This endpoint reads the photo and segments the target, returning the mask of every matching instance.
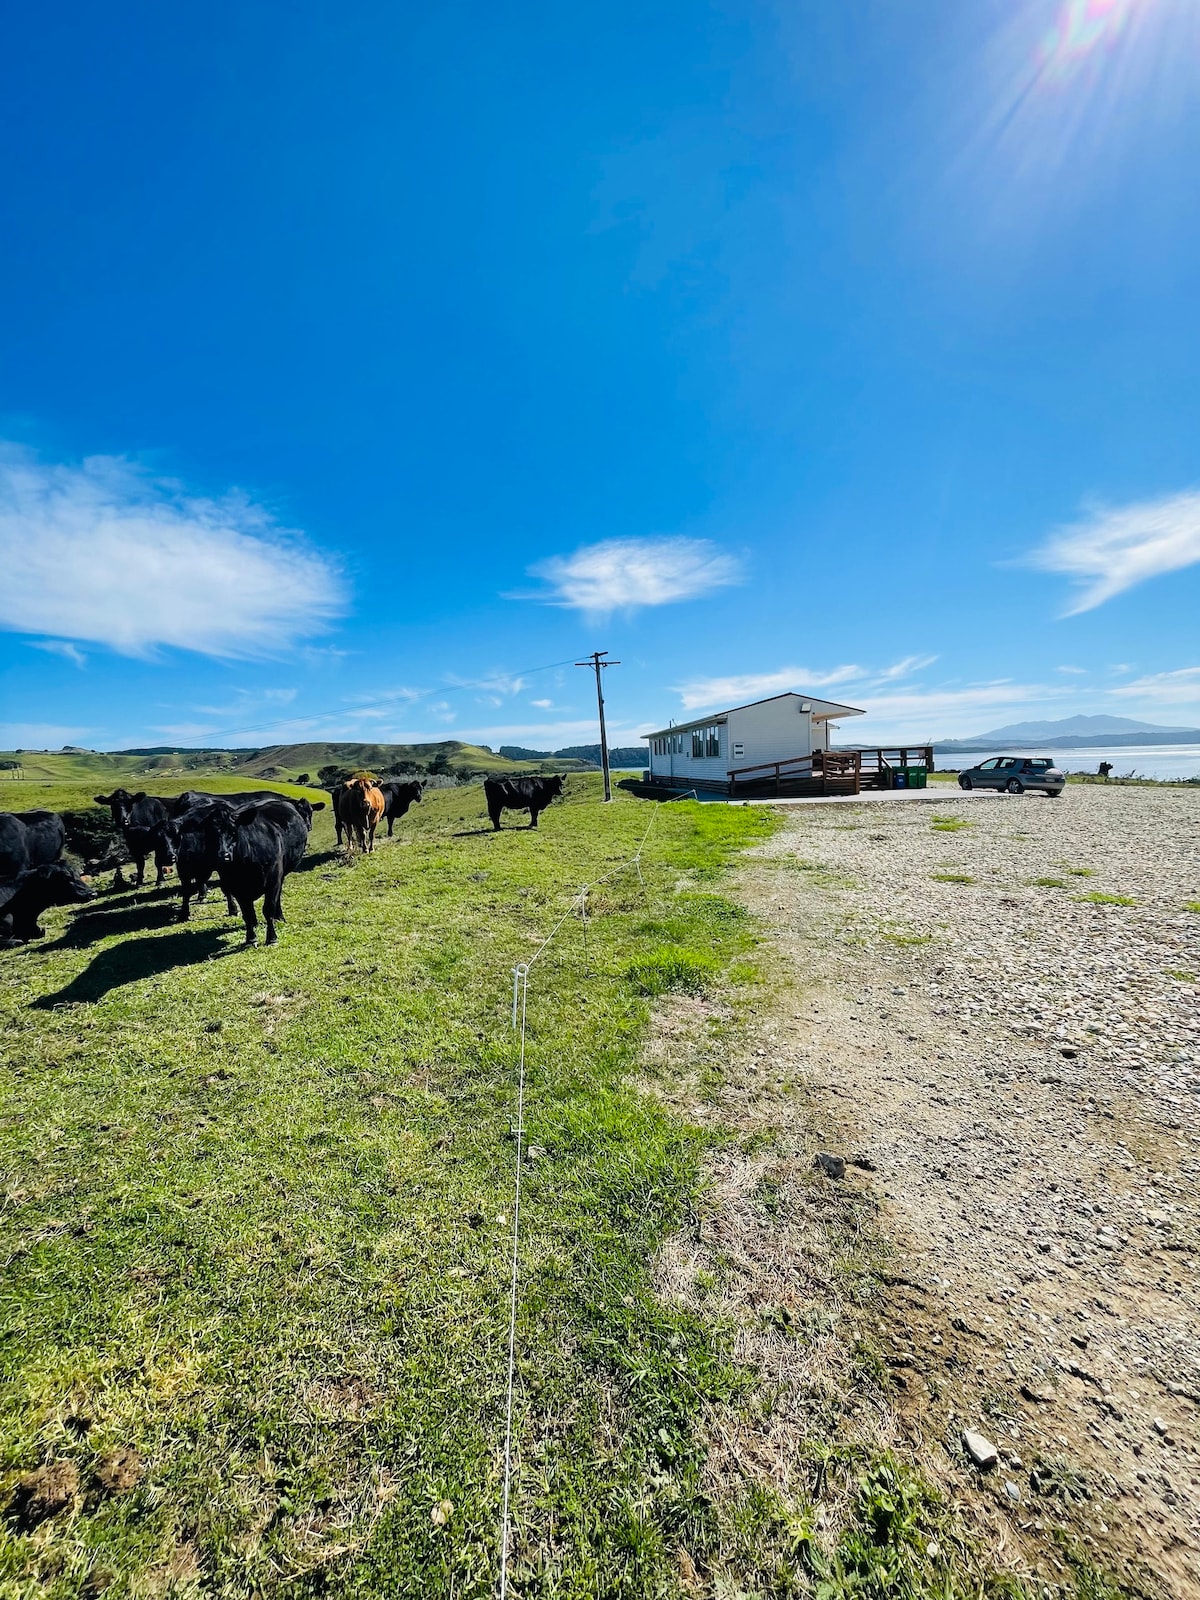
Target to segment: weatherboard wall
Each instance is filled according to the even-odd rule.
[[[691,755],[691,725],[680,731],[684,749],[680,752],[657,752],[651,740],[650,772],[657,777],[724,783],[731,769],[793,759],[811,754],[814,749],[825,748],[827,723],[814,723],[810,712],[799,712],[796,697],[787,697],[733,710],[714,720],[720,731],[720,755],[699,757]]]

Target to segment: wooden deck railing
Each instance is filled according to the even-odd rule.
[[[887,775],[890,768],[923,766],[931,772],[934,766],[933,746],[909,747],[899,746],[820,751],[808,755],[729,770],[727,775],[731,795],[740,785],[773,786],[775,793],[780,793],[785,783],[806,781],[819,782],[826,792],[833,783],[837,791],[859,793],[864,788],[889,788]]]
[[[786,781],[820,781],[825,789],[830,779],[838,782],[838,788],[857,794],[860,787],[860,751],[816,751],[810,755],[728,770],[729,788],[731,795],[739,784],[772,784],[777,795]]]
[[[934,752],[932,746],[914,747],[885,747],[869,749],[863,748],[858,751],[861,761],[860,769],[863,786],[870,788],[887,788],[886,774],[888,769],[924,766],[929,772],[934,770]]]

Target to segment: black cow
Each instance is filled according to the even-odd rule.
[[[528,810],[531,818],[529,826],[536,829],[539,815],[564,789],[564,778],[560,775],[546,777],[487,778],[484,787],[488,813],[495,831],[500,831],[502,811],[507,810]]]
[[[413,780],[389,780],[380,782],[377,786],[383,794],[385,803],[384,815],[387,821],[388,836],[392,837],[394,821],[402,819],[413,803],[420,802],[423,796],[425,782]]]
[[[215,803],[229,805],[239,809],[251,804],[279,800],[292,801],[290,797],[273,790],[248,791],[225,794],[218,794],[200,790],[189,790],[167,802],[170,817],[175,818],[194,808]],[[322,809],[325,803],[319,801],[315,809]]]
[[[247,946],[257,943],[256,899],[262,898],[268,945],[276,943],[276,923],[284,920],[281,897],[284,878],[299,865],[306,849],[314,808],[305,800],[275,800],[238,810],[212,808],[210,818],[217,837],[218,872],[223,891],[237,903],[244,919]]]
[[[200,803],[172,816],[164,828],[175,858],[177,877],[182,896],[181,921],[189,921],[191,899],[195,898],[198,903],[205,900],[210,879],[219,867],[219,835],[215,823],[217,813],[223,811],[233,812],[233,808],[222,804]],[[226,895],[228,915],[236,915],[237,907],[232,896]],[[203,802],[209,802],[213,797],[203,796]]]
[[[136,866],[136,886],[143,885],[145,860],[153,854],[156,864],[156,885],[163,882],[168,867],[173,863],[170,845],[163,828],[169,819],[168,807],[160,798],[148,796],[144,791],[133,795],[121,787],[108,796],[94,795],[95,803],[109,806],[114,824],[122,833],[128,851]]]
[[[336,834],[336,842],[339,847],[343,846],[346,823],[343,816],[342,807],[346,792],[346,784],[342,782],[335,785],[331,792],[331,802]]]
[[[0,812],[0,880],[13,879],[21,872],[33,867],[51,864],[59,859],[65,844],[65,827],[59,815],[46,809],[17,813]]]
[[[22,943],[45,936],[38,920],[41,913],[50,906],[82,903],[94,897],[94,891],[68,864],[54,861],[26,869],[0,886],[0,944]]]
[[[181,812],[176,812],[165,827],[172,846],[182,897],[181,921],[189,920],[191,899],[201,903],[205,900],[210,878],[219,870],[221,829],[217,820],[222,813],[237,816],[249,807],[276,802],[292,806],[302,817],[309,829],[314,811],[324,809],[324,801],[311,805],[307,800],[278,795],[271,791],[222,796],[192,790],[193,804]],[[226,890],[227,914],[234,915],[238,908],[233,896]]]

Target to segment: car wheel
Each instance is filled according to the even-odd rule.
[[[1054,799],[1061,798],[1062,790],[1058,789],[1046,790],[1046,797]]]
[[[1023,794],[1024,790],[1023,784],[1017,778],[1012,778],[1007,782],[1006,789],[1009,794],[1018,795]]]
[[[968,775],[964,774],[959,777],[958,781],[960,789],[966,791],[970,791],[973,787],[972,778]]]

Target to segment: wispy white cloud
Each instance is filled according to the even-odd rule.
[[[1086,669],[1072,665],[1061,665],[1056,668],[1057,672],[1066,675],[1086,675]]]
[[[867,714],[846,722],[843,737],[869,743],[914,742],[968,735],[985,716],[990,723],[1015,720],[1032,709],[1060,708],[1063,715],[1079,709],[1074,686],[1064,683],[1019,683],[1008,680],[964,684],[960,682],[929,684],[918,680],[936,660],[934,656],[909,656],[887,667],[871,668],[846,664],[822,671],[792,666],[768,673],[693,680],[676,688],[688,712],[728,706],[795,689],[850,703]]]
[[[1194,704],[1200,707],[1200,665],[1176,670],[1147,675],[1109,690],[1110,695],[1140,700],[1151,704],[1168,705]]]
[[[930,686],[916,685],[904,691],[878,694],[868,693],[859,700],[867,716],[860,725],[856,719],[853,737],[864,742],[903,740],[921,741],[968,736],[980,730],[978,723],[986,716],[988,727],[1019,720],[1030,710],[1057,707],[1064,716],[1079,708],[1068,698],[1070,691],[1062,684],[1017,683],[1008,681],[987,684]]]
[[[1063,615],[1071,616],[1091,610],[1141,582],[1200,562],[1200,492],[1191,491],[1120,507],[1100,508],[1083,520],[1056,530],[1044,545],[1027,558],[1028,564],[1047,571],[1065,574],[1076,581],[1078,593]]]
[[[346,607],[346,586],[334,563],[275,522],[270,512],[236,492],[217,500],[190,495],[176,482],[153,477],[125,459],[94,456],[77,465],[44,463],[20,447],[0,444],[0,557],[5,579],[0,591],[0,629],[103,644],[123,654],[146,657],[165,645],[225,658],[267,656],[326,625]]]
[[[935,663],[939,657],[935,655],[915,655],[904,658],[890,667],[869,675],[872,681],[885,682],[904,681]]]
[[[586,546],[569,555],[552,557],[529,568],[530,575],[544,580],[549,589],[539,593],[515,595],[511,598],[535,598],[554,605],[600,615],[619,610],[662,605],[692,599],[742,581],[739,561],[707,540],[678,537],[653,539],[614,539]]]
[[[675,687],[686,711],[748,702],[793,690],[800,692],[861,681],[864,676],[863,669],[856,666],[844,666],[823,672],[789,667],[766,673],[733,675],[694,679]]]
[[[493,696],[511,696],[520,693],[525,686],[525,679],[518,675],[497,670],[478,677],[470,678],[451,673],[445,675],[444,684],[451,688],[481,690]]]
[[[535,699],[529,703],[536,708],[546,710],[553,708],[553,701],[549,699]]]
[[[676,687],[686,710],[743,703],[793,690],[801,692],[856,686],[860,696],[869,686],[905,681],[934,663],[938,657],[932,655],[908,656],[886,668],[874,669],[848,664],[829,669],[815,670],[804,667],[787,667],[764,673],[721,676],[691,680]]]
[[[77,667],[82,668],[86,665],[87,657],[76,645],[64,640],[51,639],[29,641],[32,647],[51,654],[56,654],[71,662]]]

